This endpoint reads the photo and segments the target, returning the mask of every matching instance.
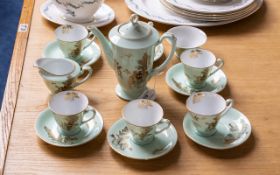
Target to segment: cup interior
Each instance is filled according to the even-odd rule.
[[[77,91],[63,91],[61,92],[56,94],[52,96],[49,102],[49,106],[50,110],[56,114],[66,116],[75,115],[80,113],[86,109],[88,105],[88,98],[83,94]]]
[[[66,25],[58,27],[55,31],[55,32],[57,39],[62,40],[60,41],[72,42],[79,41],[85,39],[88,35],[88,31],[84,26],[76,24],[72,24],[70,25]]]
[[[48,60],[43,62],[43,65],[40,65],[46,70],[50,73],[57,75],[66,75],[72,73],[75,69],[75,65],[71,62],[65,59],[48,59]]]
[[[176,44],[177,47],[180,48],[187,49],[199,47],[203,45],[207,40],[207,35],[201,30],[195,27],[187,26],[176,26],[178,27],[174,27],[168,30],[168,32],[174,34],[177,39]]]
[[[136,126],[143,127],[148,127],[156,124],[162,119],[163,115],[163,110],[161,106],[157,103],[151,100],[143,99],[138,99],[130,102],[123,108],[122,115],[123,119],[129,123]]]
[[[215,55],[211,52],[207,50],[201,49],[190,49],[185,51],[180,55],[180,59],[182,63],[191,67],[198,68],[206,68],[211,66],[215,64],[216,60],[216,59]]]
[[[221,96],[217,94],[210,92],[199,92],[193,94],[188,98],[186,103],[187,109],[191,112],[195,114],[207,116],[210,116],[220,114],[226,107],[226,103],[225,99]]]

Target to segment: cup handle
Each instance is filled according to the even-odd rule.
[[[84,50],[90,46],[94,41],[96,37],[95,36],[90,30],[87,38],[91,41],[86,45],[84,46],[82,50]]]
[[[83,120],[81,124],[83,125],[84,124],[95,118],[96,114],[96,110],[91,106],[89,106],[85,109],[84,114],[85,116],[86,114],[91,112],[92,113],[91,117],[90,117],[85,120]]]
[[[91,77],[92,73],[93,72],[91,67],[87,66],[83,66],[82,69],[82,70],[79,76],[83,75],[84,72],[87,71],[87,73],[86,77],[81,80],[77,82],[75,82],[70,86],[73,88],[74,88],[79,85],[83,83]]]
[[[224,61],[220,58],[219,57],[216,61],[215,66],[217,66],[217,68],[210,73],[209,76],[209,77],[213,75],[214,74],[223,67],[224,63]]]
[[[156,125],[162,125],[166,124],[167,125],[163,128],[159,130],[157,130],[156,129],[155,134],[158,134],[164,131],[170,127],[171,126],[171,122],[167,119],[163,119]]]
[[[227,99],[226,102],[226,107],[225,109],[221,114],[222,117],[224,115],[229,111],[230,107],[231,109],[234,103],[233,99]]]
[[[159,45],[164,39],[168,39],[170,41],[172,48],[168,56],[162,64],[157,67],[153,69],[148,79],[149,79],[153,76],[163,71],[163,70],[171,60],[173,58],[176,48],[176,37],[172,34],[168,33],[164,33],[159,40],[157,44],[155,44],[155,46]]]

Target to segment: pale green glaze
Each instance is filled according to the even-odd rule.
[[[101,52],[99,47],[94,41],[91,45],[84,50],[83,51],[78,58],[75,59],[75,61],[81,65],[91,65],[95,63],[100,57],[101,56]],[[53,41],[49,43],[46,48],[44,48],[42,56],[44,58],[61,58],[70,59],[66,57],[65,56],[61,50],[57,41]],[[87,43],[91,42],[89,41],[91,40],[87,40]]]
[[[135,16],[132,16],[130,22],[126,23],[116,26],[111,30],[109,34],[110,42],[106,39],[102,33],[95,27],[91,27],[92,33],[99,39],[107,58],[108,62],[115,72],[120,86],[128,98],[125,99],[135,99],[141,95],[146,89],[147,82],[151,77],[160,72],[165,68],[173,56],[176,48],[176,40],[174,36],[167,33],[160,37],[156,29],[151,26],[150,23],[139,22]],[[155,55],[155,50],[156,46],[160,44],[164,39],[169,39],[172,46],[172,49],[169,55],[165,61],[161,65],[154,69],[153,67],[153,63]],[[138,28],[141,31],[136,36]]]
[[[42,77],[46,85],[52,94],[53,93],[57,93],[63,91],[72,89],[79,85],[83,83],[91,77],[92,73],[92,69],[88,66],[83,66],[82,68],[74,61],[68,60],[71,61],[75,66],[75,70],[70,74],[66,76],[58,76],[47,74],[44,72],[40,70],[39,71],[40,76]],[[78,80],[80,76],[81,76],[86,72],[87,74],[82,80]]]
[[[251,133],[251,125],[249,121],[246,116],[237,110],[233,108],[232,107],[218,123],[216,127],[216,133],[211,136],[205,137],[198,134],[192,121],[190,113],[187,113],[184,118],[183,124],[183,128],[186,135],[192,140],[198,144],[209,148],[222,150],[231,148],[236,147],[240,145],[246,141],[249,137]]]
[[[207,79],[206,81],[206,85],[202,88],[198,90],[193,88],[189,83],[189,79],[185,76],[184,71],[184,65],[181,63],[179,63],[174,65],[167,71],[165,79],[166,82],[171,89],[180,94],[189,96],[192,92],[201,91],[213,92],[217,93],[223,90],[225,87],[227,83],[227,78],[223,71],[221,70],[218,71]]]
[[[136,159],[145,160],[154,159],[163,156],[171,151],[175,146],[177,142],[178,137],[177,134],[175,127],[171,124],[169,128],[158,134],[154,137],[153,141],[147,144],[143,145],[139,145],[134,143],[131,139],[131,135],[126,125],[126,122],[122,119],[120,119],[113,124],[109,130],[107,136],[107,140],[112,149],[121,155],[129,158]]]
[[[98,136],[101,132],[103,128],[103,122],[101,114],[97,111],[96,110],[96,115],[94,119],[89,121],[87,124],[81,126],[81,131],[75,135],[71,136],[65,136],[60,133],[58,129],[58,126],[51,111],[48,109],[46,109],[40,113],[35,125],[35,128],[37,136],[41,138],[45,142],[55,146],[62,147],[72,147],[81,145],[86,143],[92,140]]]

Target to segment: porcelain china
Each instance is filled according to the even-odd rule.
[[[220,120],[216,127],[216,133],[208,137],[200,136],[202,135],[197,134],[194,126],[192,121],[190,113],[187,113],[184,118],[183,125],[183,127],[184,131],[188,138],[189,138],[196,143],[203,146],[208,148],[221,150],[233,148],[238,146],[244,143],[249,137],[251,133],[251,125],[249,121],[246,116],[237,110],[233,108],[231,108]]]
[[[123,93],[131,99],[137,99],[141,95],[147,90],[146,84],[151,78],[153,76],[161,72],[167,65],[172,58],[174,54],[176,46],[176,38],[172,34],[166,33],[160,37],[158,32],[153,26],[151,22],[146,23],[138,20],[138,16],[134,14],[130,18],[128,22],[118,25],[112,28],[109,33],[109,42],[103,35],[96,27],[92,26],[92,32],[99,40],[102,46],[109,64],[115,72],[120,87]],[[171,44],[172,48],[167,58],[162,64],[155,68],[153,68],[153,65],[155,53],[155,48],[165,39],[169,40]],[[126,99],[122,95],[121,98]]]
[[[163,132],[169,128],[171,124],[169,120],[163,118],[163,110],[161,106],[157,103],[154,101],[146,99],[138,99],[130,102],[126,105],[125,106],[122,111],[122,117],[123,119],[126,123],[128,129],[131,135],[131,140],[135,143],[140,145],[144,145],[149,143],[153,141],[156,135],[157,135]]]
[[[201,89],[206,86],[206,80],[213,75],[223,67],[224,63],[224,62],[221,58],[216,59],[215,55],[211,52],[207,50],[201,49],[190,49],[185,51],[180,55],[180,59],[184,66],[184,72],[185,76],[189,79],[189,84],[195,89]]]
[[[176,38],[177,39],[176,44],[176,54],[178,58],[184,50],[188,49],[192,49],[200,47],[206,43],[207,39],[207,35],[202,30],[195,27],[189,26],[177,26],[168,30],[167,32],[172,33]]]
[[[98,45],[94,42],[91,45],[81,52],[80,57],[74,60],[77,62],[82,66],[89,66],[93,64],[99,59],[101,55],[101,51]],[[44,48],[42,56],[44,57],[51,58],[64,58],[69,60],[63,53],[59,46],[59,45],[57,41],[52,41]],[[87,44],[88,43],[91,41],[87,40]]]
[[[38,68],[43,72],[46,74],[50,74],[56,76],[62,76],[69,75],[74,72],[75,68],[75,65],[71,62],[67,60],[63,59],[58,59],[54,61],[51,61],[54,59],[45,58],[41,58],[37,60],[36,61],[33,66]]]
[[[95,117],[96,113],[95,109],[91,106],[89,104],[88,98],[83,93],[76,91],[64,91],[53,95],[50,99],[48,104],[49,108],[52,112],[55,119],[59,127],[58,128],[61,134],[68,136],[75,135],[79,132],[81,131],[81,126],[87,124],[91,119],[92,121]]]
[[[57,58],[55,59],[51,58],[47,58],[47,61],[44,61],[44,65],[48,67],[51,67],[52,70],[61,70],[61,64],[58,63],[62,60],[66,61],[73,65],[74,65],[74,72],[73,70],[70,74],[62,75],[56,75],[50,74],[45,71],[41,70],[38,71],[40,75],[44,81],[50,92],[54,94],[59,92],[72,89],[80,85],[86,81],[90,78],[92,74],[92,70],[91,67],[87,66],[80,67],[78,63],[69,59],[65,59]]]
[[[59,129],[58,131],[58,126],[51,111],[49,109],[45,109],[47,110],[42,111],[39,115],[36,122],[35,129],[37,136],[44,141],[49,144],[60,147],[73,147],[81,145],[89,142],[98,136],[101,132],[103,128],[103,122],[101,114],[97,111],[96,110],[96,115],[94,119],[81,126],[81,131],[75,135],[70,136],[66,136],[60,133]]]
[[[83,23],[93,21],[94,19],[94,15],[103,3],[103,0],[52,0],[52,1],[54,4],[63,15],[63,18],[69,21],[75,22],[79,22]]]
[[[192,93],[198,91],[204,91],[217,93],[223,90],[225,87],[227,83],[227,78],[223,71],[221,70],[217,71],[217,72],[207,79],[205,83],[206,85],[202,88],[200,90],[194,89],[190,85],[188,78],[185,76],[184,71],[184,65],[181,63],[179,63],[174,65],[170,68],[169,69],[166,74],[165,80],[167,84],[171,89],[180,94],[188,96]]]
[[[103,3],[96,13],[94,14],[94,18],[92,21],[83,23],[81,22],[71,22],[67,20],[64,19],[64,14],[60,11],[59,10],[53,2],[52,0],[47,0],[41,5],[40,10],[41,15],[46,19],[52,22],[60,25],[73,24],[80,24],[86,26],[94,25],[97,27],[105,26],[106,25],[112,22],[115,18],[115,13],[112,8],[107,5]]]
[[[123,156],[126,157],[134,159],[144,160],[148,160],[153,159],[164,156],[165,155],[171,151],[175,146],[177,142],[178,137],[177,134],[175,127],[171,124],[169,128],[161,133],[156,135],[152,142],[149,142],[151,143],[145,145],[141,145],[137,144],[131,140],[131,135],[129,131],[125,121],[122,119],[120,119],[114,123],[109,130],[107,135],[107,139],[110,146],[114,151]]]
[[[75,61],[78,59],[83,50],[87,49],[94,41],[94,37],[84,26],[75,24],[71,24],[73,25],[68,25],[60,26],[56,28],[55,33],[57,41],[61,50],[65,56],[66,57],[71,59]],[[91,42],[86,42],[89,40]]]
[[[188,98],[186,102],[186,106],[192,118],[192,121],[195,127],[197,134],[204,136],[209,136],[213,135],[216,131],[216,126],[219,121],[228,111],[233,105],[233,101],[232,99],[228,99],[226,100],[221,96],[215,93],[209,92],[196,92],[198,93],[194,93]]]
[[[182,0],[163,0],[165,1],[180,9],[184,9],[185,10],[194,12],[199,13],[197,12],[204,13],[208,13],[212,14],[219,13],[226,13],[238,11],[243,9],[249,6],[253,3],[254,3],[254,0],[237,0],[239,1],[233,0],[229,0],[225,2],[212,3],[204,2],[200,0],[192,0],[188,1]]]
[[[225,13],[205,13],[190,11],[184,10],[173,6],[172,4],[168,4],[165,0],[160,0],[161,2],[168,10],[173,11],[190,19],[197,20],[211,21],[215,22],[224,21],[234,20],[240,18],[245,15],[248,14],[249,14],[253,11],[258,7],[258,3],[255,2],[251,4],[247,7],[238,11],[231,12]]]
[[[263,0],[256,0],[254,1],[256,5],[255,8],[241,16],[235,17],[237,18],[221,21],[211,21],[203,20],[202,18],[195,20],[192,18],[186,17],[188,16],[179,15],[175,12],[166,8],[159,0],[125,0],[126,3],[129,9],[135,13],[150,20],[152,20],[161,23],[173,25],[180,25],[201,26],[215,26],[228,24],[242,19],[247,17],[256,12],[261,6],[263,2]],[[153,8],[156,7],[158,8]]]

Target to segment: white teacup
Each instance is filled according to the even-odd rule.
[[[132,137],[131,139],[137,144],[142,145],[147,144],[153,141],[155,135],[160,133],[164,131],[169,128],[171,124],[169,120],[165,119],[163,119],[163,110],[161,106],[157,103],[151,100],[143,99],[139,99],[131,101],[123,108],[122,112],[122,116],[125,121],[130,132]]]
[[[194,93],[188,98],[186,102],[186,106],[190,113],[192,118],[192,121],[196,129],[197,133],[203,136],[209,136],[213,135],[216,131],[216,126],[221,117],[231,108],[233,104],[233,100],[232,99],[228,99],[226,100],[221,96],[215,93],[209,92],[197,92],[199,93]]]
[[[95,109],[89,105],[88,99],[85,95],[80,92],[76,91],[64,91],[59,93],[52,96],[49,102],[49,108],[52,112],[57,123],[59,127],[60,132],[64,135],[74,135],[78,133],[81,129],[80,126],[87,123],[95,117],[96,113]],[[83,117],[90,113],[86,119]]]
[[[189,49],[192,49],[201,47],[207,40],[207,35],[200,29],[195,27],[189,26],[177,26],[168,30],[168,32],[174,34],[177,40],[176,43],[176,56],[179,58],[182,52]]]
[[[71,24],[73,25],[67,25],[58,27],[55,31],[55,34],[60,48],[65,56],[65,57],[75,60],[73,61],[77,61],[82,51],[89,47],[91,45],[95,38],[93,34],[87,30],[87,28],[81,25],[75,24]],[[87,41],[89,38],[90,42]]]
[[[94,19],[94,15],[101,6],[103,2],[103,0],[51,0],[62,13],[64,18],[69,21],[80,23],[84,23],[92,21]]]
[[[221,58],[216,59],[215,55],[211,52],[203,49],[190,49],[183,52],[180,57],[181,62],[184,64],[184,72],[189,81],[189,83],[194,89],[198,89],[198,90],[202,88],[207,84],[205,83],[208,78],[214,74],[223,67],[224,63],[224,62]]]

